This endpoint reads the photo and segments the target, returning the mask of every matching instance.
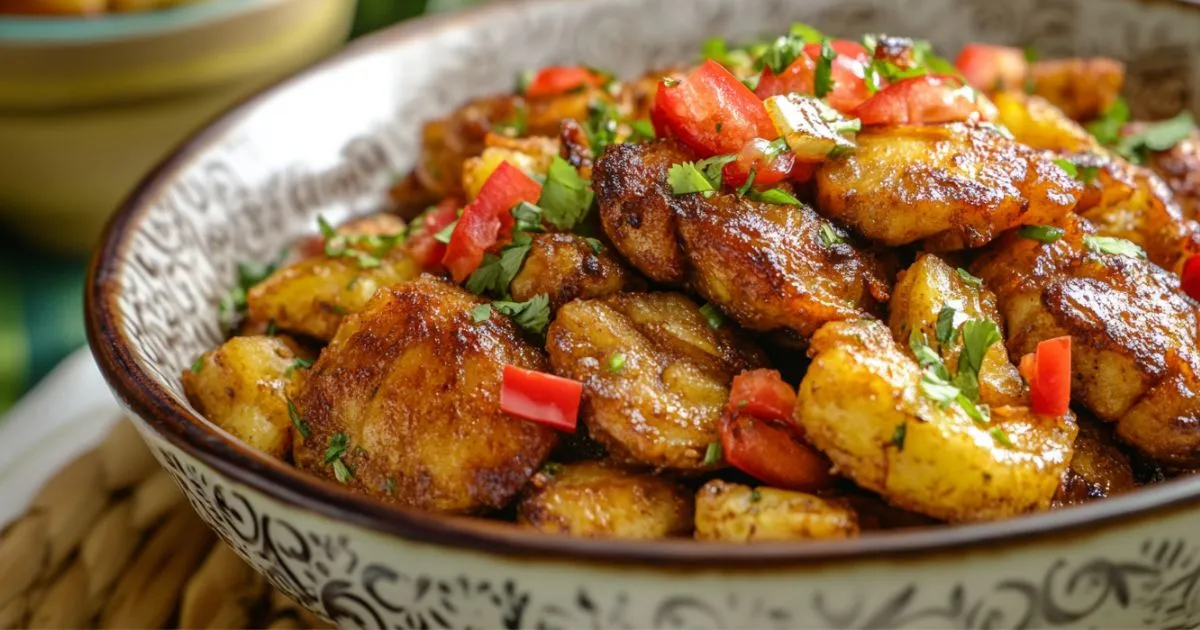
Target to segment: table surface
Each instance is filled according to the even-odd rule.
[[[34,250],[9,234],[0,234],[0,414],[10,407],[69,353],[85,343],[82,316],[82,298],[86,259],[66,259]],[[360,0],[352,37],[360,35],[426,12],[454,10],[482,0]]]

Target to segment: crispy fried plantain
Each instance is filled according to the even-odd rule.
[[[547,348],[555,373],[584,383],[584,397],[580,414],[593,438],[608,448],[610,456],[621,463],[682,471],[702,470],[707,445],[717,441],[721,409],[728,398],[731,378],[743,370],[762,366],[765,360],[760,350],[724,324],[714,331],[693,301],[676,293],[633,293],[592,300],[577,300],[562,306],[547,333]]]
[[[712,479],[696,494],[695,537],[699,540],[738,542],[855,538],[859,533],[857,516],[847,503],[837,500],[821,498],[813,495],[761,486],[757,488]]]
[[[928,247],[942,251],[984,245],[1006,229],[1025,224],[1052,223],[1071,211],[1082,194],[1082,186],[1045,156],[994,131],[956,124],[868,128],[858,135],[856,151],[826,160],[815,174],[819,209],[873,240],[893,247],[929,238]]]
[[[498,313],[477,323],[470,313],[483,300],[453,285],[425,276],[399,287],[381,290],[362,312],[349,317],[308,374],[294,401],[310,435],[295,431],[294,453],[297,467],[325,478],[338,478],[357,491],[408,506],[442,512],[477,513],[504,507],[542,464],[558,440],[554,430],[501,412],[500,391],[505,364],[542,371],[548,369],[542,353],[521,338],[511,321]]]
[[[1098,117],[1116,102],[1120,95],[1124,81],[1125,67],[1121,62],[1108,58],[1065,58],[1037,61],[1030,66],[1030,80],[1034,94],[1044,98],[1063,111],[1066,116],[1077,121],[1088,121]]]
[[[915,360],[898,348],[887,328],[877,321],[862,320],[829,323],[812,338],[813,361],[799,388],[796,418],[812,443],[827,454],[841,473],[899,507],[954,522],[1000,519],[1047,508],[1069,461],[1076,429],[1073,419],[1034,415],[1024,407],[999,407],[992,409],[990,424],[973,421],[958,403],[940,404],[928,396],[920,385],[923,376]]]
[[[530,249],[521,269],[510,284],[511,297],[517,301],[526,301],[540,294],[548,295],[551,310],[555,311],[565,303],[578,298],[594,298],[614,294],[623,290],[645,288],[640,277],[617,259],[599,241],[568,233],[544,233],[533,235]]]
[[[532,478],[529,487],[517,506],[517,524],[548,533],[559,533],[578,537],[601,538],[656,539],[689,534],[693,526],[693,497],[691,492],[677,483],[655,475],[631,472],[598,462],[581,463],[548,466]]]
[[[282,336],[241,336],[232,338],[199,358],[192,368],[183,372],[182,383],[189,400],[199,413],[249,446],[284,461],[290,457],[292,440],[286,390],[291,376],[295,374],[296,359],[303,355],[294,341]]]
[[[1136,488],[1132,467],[1129,457],[1118,447],[1112,435],[1111,428],[1091,418],[1080,416],[1078,420],[1079,432],[1074,447],[1074,451],[1068,471],[1064,474],[1061,486],[1055,496],[1053,503],[1055,508],[1077,505],[1127,492]]]

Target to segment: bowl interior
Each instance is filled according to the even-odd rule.
[[[694,59],[704,38],[720,35],[736,41],[782,32],[791,21],[805,21],[833,34],[855,37],[864,32],[886,32],[929,38],[940,51],[954,51],[969,40],[1033,46],[1045,57],[1100,54],[1121,58],[1130,64],[1129,95],[1145,116],[1171,115],[1184,106],[1196,107],[1200,86],[1200,10],[1174,3],[1115,0],[1009,0],[905,0],[693,0],[685,5],[672,0],[542,0],[486,8],[406,24],[366,39],[305,74],[242,105],[191,140],[147,178],[114,219],[93,264],[87,321],[92,347],[113,387],[154,429],[212,465],[265,492],[286,495],[317,510],[383,530],[408,532],[403,523],[432,518],[360,498],[249,451],[191,411],[178,378],[199,354],[222,341],[217,304],[235,284],[238,261],[270,261],[298,237],[314,232],[317,214],[334,221],[377,210],[391,181],[411,168],[419,148],[421,123],[445,114],[470,97],[511,89],[518,71],[551,63],[585,63],[631,76],[653,67]],[[945,543],[962,537],[999,536],[1058,526],[1195,496],[1200,490],[1199,478],[1078,510],[1021,519],[1022,524],[997,524],[957,528],[972,534],[935,533],[891,536],[907,547]],[[540,548],[607,544],[547,541]],[[859,540],[841,546],[849,553],[872,548]],[[702,553],[725,554],[718,545]]]

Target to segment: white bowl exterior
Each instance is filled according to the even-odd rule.
[[[439,20],[410,44],[391,46],[367,40],[358,58],[275,91],[194,152],[161,173],[138,217],[131,220],[115,281],[124,335],[133,348],[135,363],[186,405],[178,376],[195,357],[221,340],[216,303],[234,282],[236,261],[273,259],[286,244],[313,230],[318,213],[332,220],[375,210],[394,176],[411,168],[418,148],[420,123],[444,114],[468,97],[509,89],[518,70],[549,63],[586,62],[632,76],[648,67],[692,58],[701,40],[716,34],[738,40],[783,31],[792,20],[802,20],[839,35],[882,31],[928,37],[941,49],[953,50],[969,40],[1035,45],[1047,56],[1101,53],[1131,60],[1131,88],[1153,114],[1168,114],[1200,100],[1200,11],[1112,0],[908,1],[830,0],[614,0],[606,2],[551,2]],[[228,478],[168,443],[141,420],[137,426],[205,520],[274,583],[319,613],[348,625],[483,627],[1004,627],[1008,626],[1183,627],[1200,623],[1200,534],[1192,519],[1180,513],[1099,534],[918,560],[858,562],[730,574],[517,559],[407,541],[307,512]],[[1167,65],[1175,69],[1166,84],[1149,81]]]

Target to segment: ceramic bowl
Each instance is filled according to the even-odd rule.
[[[326,55],[346,38],[354,10],[355,0],[206,0],[159,11],[88,18],[39,18],[0,16],[0,220],[38,245],[77,255],[89,254],[107,218],[143,176],[189,134],[240,99]]]
[[[376,209],[392,177],[414,165],[421,122],[443,114],[469,97],[510,89],[518,70],[551,63],[589,63],[631,75],[648,67],[693,58],[702,39],[716,34],[739,40],[782,31],[794,19],[840,34],[882,31],[926,36],[950,51],[971,39],[1036,46],[1046,55],[1107,54],[1130,61],[1130,96],[1151,113],[1167,113],[1200,97],[1200,9],[1175,3],[1104,0],[754,0],[546,0],[499,6],[408,24],[361,41],[335,58],[239,107],[193,139],[148,177],[111,223],[91,270],[87,309],[91,345],[107,378],[152,449],[204,519],[248,562],[304,605],[339,624],[378,627],[698,628],[869,627],[1194,627],[1200,617],[1200,477],[1178,480],[1088,506],[1001,522],[864,536],[857,540],[741,546],[680,540],[651,542],[576,539],[528,533],[507,525],[410,511],[362,498],[251,451],[196,414],[187,404],[178,376],[198,354],[221,341],[216,303],[235,283],[235,262],[267,259],[312,228],[318,212],[334,220]]]

